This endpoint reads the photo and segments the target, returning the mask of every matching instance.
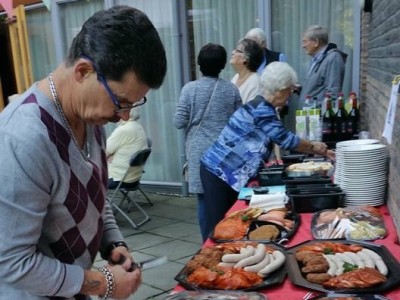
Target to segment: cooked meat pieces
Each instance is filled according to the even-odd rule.
[[[202,266],[209,268],[215,267],[220,262],[223,255],[223,253],[221,250],[213,248],[203,248],[199,253],[194,256],[192,260],[189,261],[186,265],[187,272],[190,273]]]
[[[332,278],[332,276],[327,273],[308,273],[306,276],[307,281],[318,284],[322,284],[324,282]]]
[[[272,225],[262,225],[249,233],[249,239],[254,240],[273,240],[277,238],[280,234],[279,230],[276,226]]]
[[[190,273],[191,273],[195,270],[201,267],[202,266],[202,262],[200,261],[191,260],[189,261],[188,261],[185,267],[187,272]]]
[[[225,218],[218,223],[215,227],[213,235],[214,239],[229,240],[237,240],[242,239],[245,235],[249,225],[252,219],[250,218],[247,220],[243,220],[241,215],[236,215],[232,217]]]
[[[317,254],[308,260],[307,261],[305,266],[319,265],[324,264],[328,265],[328,263],[326,259],[320,254]]]
[[[207,248],[203,248],[199,253],[210,258],[216,259],[220,261],[222,257],[224,254],[222,250],[212,248],[208,247]]]
[[[353,288],[365,288],[370,287],[384,282],[388,279],[377,270],[373,268],[365,268],[357,269],[332,278],[322,284],[326,288],[344,289]]]
[[[315,253],[315,251],[313,255],[310,255],[303,258],[303,265],[307,265],[310,260],[311,260],[315,261],[314,262],[310,264],[314,264],[318,263],[321,258],[323,258],[326,262],[326,260],[321,253]]]
[[[305,251],[300,251],[296,252],[295,256],[296,256],[297,261],[299,261],[303,263],[304,264],[310,259],[316,255],[321,255],[313,251],[303,250]]]
[[[315,256],[308,260],[304,267],[301,269],[303,273],[323,273],[327,272],[329,268],[329,264],[325,258],[321,255],[315,255]]]

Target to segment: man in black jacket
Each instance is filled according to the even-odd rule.
[[[282,61],[286,62],[286,57],[283,53],[272,51],[267,48],[266,36],[264,30],[260,28],[252,28],[246,33],[245,38],[248,38],[253,40],[257,42],[264,50],[264,57],[263,61],[257,70],[257,74],[258,72],[259,76],[268,64],[274,61]]]

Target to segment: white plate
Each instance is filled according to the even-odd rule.
[[[385,204],[386,201],[384,200],[371,200],[353,201],[347,201],[346,199],[345,204],[347,206],[361,206],[366,205],[375,206],[379,206]]]
[[[341,186],[343,188],[352,188],[359,189],[361,188],[370,190],[372,188],[380,188],[387,185],[387,181],[386,180],[384,181],[376,182],[358,181],[350,184],[345,181],[342,181]]]
[[[349,172],[343,171],[342,176],[341,174],[342,179],[352,181],[370,181],[374,182],[376,180],[383,180],[387,178],[387,172],[383,172],[374,174],[375,173],[365,171],[365,173],[358,172],[358,173],[353,172]]]
[[[362,145],[345,147],[341,149],[342,153],[346,154],[352,152],[350,153],[358,152],[362,153],[366,151],[370,152],[368,153],[375,152],[379,152],[384,150],[382,149],[386,149],[386,145],[378,144],[372,144],[368,145]]]
[[[349,140],[336,143],[336,149],[343,147],[359,145],[376,144],[380,143],[379,142],[379,140],[373,139],[362,139],[360,140]]]
[[[386,193],[386,189],[384,189],[380,191],[370,191],[367,193],[366,193],[359,191],[354,191],[347,189],[343,189],[343,190],[346,194],[346,199],[349,199],[357,197],[369,198],[371,197],[384,196]]]

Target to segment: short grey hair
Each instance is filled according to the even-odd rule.
[[[308,27],[304,33],[304,34],[309,40],[316,41],[320,42],[323,46],[324,45],[328,44],[329,40],[329,36],[328,29],[319,25],[312,25]]]
[[[251,39],[257,42],[260,46],[265,47],[267,46],[266,37],[266,35],[263,29],[259,28],[252,28],[246,33],[245,38]]]
[[[277,91],[286,89],[291,87],[297,85],[298,81],[297,75],[295,71],[288,63],[284,62],[273,62],[268,64],[262,73],[260,79],[260,89],[261,95],[265,96],[266,94],[270,95],[274,95]]]
[[[130,115],[129,113],[130,119],[137,120],[140,118],[140,108],[138,107],[134,107],[136,108],[132,108],[130,111]]]

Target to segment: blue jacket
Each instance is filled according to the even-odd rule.
[[[274,142],[284,149],[296,149],[301,139],[293,133],[284,128],[282,122],[278,119],[275,108],[261,96],[257,96],[255,99],[250,101],[238,109],[232,116],[218,138],[204,154],[201,161],[208,170],[226,182],[234,189],[238,191],[245,186],[250,179],[256,175],[262,161],[263,157],[269,157]]]

